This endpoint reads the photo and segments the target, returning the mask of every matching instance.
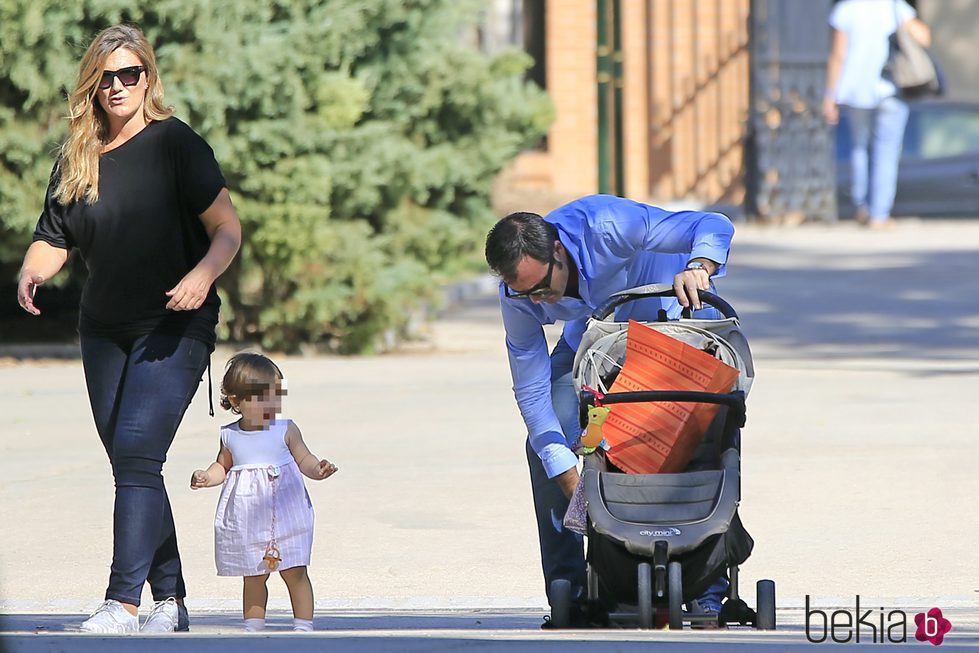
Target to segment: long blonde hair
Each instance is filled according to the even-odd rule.
[[[103,30],[95,37],[81,60],[77,82],[69,97],[69,135],[60,149],[59,179],[55,196],[62,205],[83,199],[90,205],[99,199],[99,155],[108,138],[109,124],[104,110],[97,100],[98,85],[104,70],[105,63],[110,54],[120,48],[125,48],[137,56],[144,67],[148,86],[143,104],[143,114],[147,121],[163,120],[171,116],[175,109],[164,104],[164,88],[158,72],[153,48],[139,28],[131,25],[116,25]]]

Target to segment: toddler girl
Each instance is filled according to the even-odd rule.
[[[244,576],[243,606],[245,629],[252,632],[264,629],[268,594],[266,583],[271,572],[278,571],[288,588],[294,614],[294,631],[312,631],[313,593],[307,570],[310,559],[314,518],[311,502],[301,475],[320,481],[330,476],[339,469],[327,460],[320,460],[309,451],[297,426],[290,420],[280,419],[281,397],[286,394],[282,372],[270,359],[256,353],[239,353],[229,361],[222,383],[222,407],[240,415],[239,420],[221,428],[221,443],[217,459],[205,470],[196,470],[191,477],[191,489],[223,485],[215,516],[215,559],[219,576]]]

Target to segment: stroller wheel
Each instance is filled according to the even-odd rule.
[[[775,591],[775,583],[771,580],[764,579],[758,581],[756,585],[757,601],[757,614],[755,627],[760,630],[776,630]]]
[[[571,601],[571,584],[569,580],[565,579],[555,579],[551,584],[550,589],[551,623],[553,628],[565,628],[570,625]]]
[[[642,629],[652,629],[654,625],[654,610],[652,600],[653,596],[652,579],[652,568],[650,564],[645,562],[638,565],[638,595],[639,627]]]
[[[676,561],[670,561],[667,566],[668,580],[669,626],[671,630],[681,630],[683,627],[683,616],[682,607],[683,597],[682,574],[681,564]]]

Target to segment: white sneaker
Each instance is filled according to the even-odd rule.
[[[145,633],[172,633],[177,629],[179,614],[178,605],[175,598],[171,597],[163,601],[156,602],[139,631]]]
[[[94,633],[133,633],[138,632],[139,626],[137,617],[129,613],[121,603],[115,600],[108,599],[79,627],[82,631]]]

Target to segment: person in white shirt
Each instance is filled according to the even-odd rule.
[[[823,115],[830,125],[838,124],[840,108],[845,112],[851,140],[852,198],[857,210],[857,219],[873,228],[893,225],[890,215],[896,192],[898,167],[909,109],[895,86],[882,72],[889,56],[890,36],[901,26],[905,26],[914,39],[926,47],[930,46],[931,36],[929,28],[917,17],[914,9],[904,0],[841,0],[832,10],[829,21],[833,30],[831,51],[827,67],[827,86],[823,104]]]

